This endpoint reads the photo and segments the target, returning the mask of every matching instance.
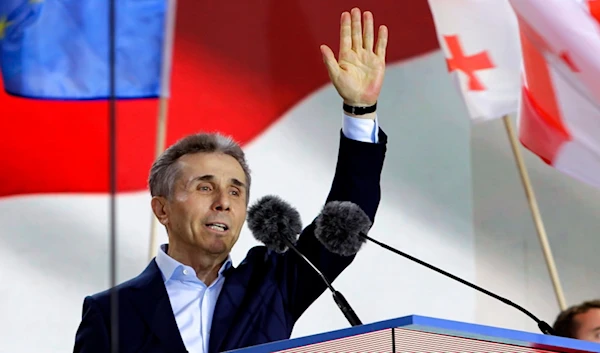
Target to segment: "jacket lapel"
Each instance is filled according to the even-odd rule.
[[[159,339],[165,350],[169,352],[187,352],[177,326],[170,302],[162,277],[155,260],[152,260],[145,270],[138,278],[138,284],[134,286],[135,290],[132,294],[131,302],[137,308],[151,330]]]
[[[225,282],[217,300],[212,322],[208,353],[216,353],[220,351],[223,342],[231,328],[243,303],[252,276],[251,267],[244,261],[236,268],[232,267],[225,271]]]

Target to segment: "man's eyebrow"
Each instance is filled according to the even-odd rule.
[[[210,181],[214,180],[214,175],[206,174],[208,175],[203,175],[194,177],[189,180],[189,183],[199,181]]]
[[[188,185],[194,182],[199,181],[212,181],[215,179],[214,175],[206,174],[208,175],[204,175],[193,177],[188,183]],[[230,181],[235,186],[243,188],[247,188],[246,184],[236,178],[231,178]]]
[[[239,180],[235,178],[231,178],[233,179],[230,179],[231,183],[236,186],[244,188],[248,188],[247,187],[244,183]]]

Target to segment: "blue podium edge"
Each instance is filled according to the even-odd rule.
[[[274,342],[230,351],[238,353],[247,352],[257,353],[278,351],[320,343],[356,335],[396,328],[432,333],[496,343],[567,353],[592,352],[600,352],[600,344],[567,338],[519,331],[482,325],[428,317],[416,315],[411,315],[403,317],[341,329],[319,334]]]

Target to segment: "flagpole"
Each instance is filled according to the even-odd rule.
[[[109,128],[108,135],[109,145],[109,192],[110,196],[109,203],[109,237],[110,261],[109,265],[110,293],[110,352],[118,353],[120,340],[119,333],[119,300],[116,287],[117,281],[117,204],[116,196],[118,187],[117,180],[117,102],[116,61],[116,0],[109,0],[109,70]]]
[[[530,180],[519,146],[518,140],[514,131],[513,125],[509,115],[504,115],[503,119],[506,130],[520,175],[527,198],[544,256],[546,263],[553,285],[556,297],[561,311],[567,309],[565,299],[552,253],[534,192]]]
[[[166,136],[168,97],[159,97],[159,105],[157,121],[157,130],[155,146],[155,157],[158,157],[164,150]],[[156,255],[158,246],[158,230],[160,223],[152,211],[151,212],[151,221],[150,240],[148,257],[149,261]]]
[[[155,157],[157,158],[165,150],[168,109],[168,100],[170,96],[170,84],[172,64],[172,58],[175,28],[176,12],[176,0],[167,0],[167,9],[165,25],[165,35],[163,43],[163,53],[161,69],[161,90],[158,104],[157,127],[155,146]],[[151,211],[151,223],[149,247],[149,251],[148,256],[150,261],[156,255],[158,246],[158,228],[160,224],[152,211]]]

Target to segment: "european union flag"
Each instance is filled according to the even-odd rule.
[[[9,94],[32,98],[55,99],[104,99],[109,97],[109,0],[0,0],[0,64],[5,89]],[[160,82],[163,41],[165,30],[167,0],[116,0],[116,7],[116,56],[115,60],[116,86],[116,97],[123,98],[158,97],[161,87]]]

